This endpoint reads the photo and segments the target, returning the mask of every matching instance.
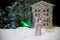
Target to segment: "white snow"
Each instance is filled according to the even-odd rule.
[[[42,35],[38,36],[36,36],[34,32],[35,32],[35,29],[23,27],[20,27],[16,29],[0,29],[0,40],[60,40],[60,28],[58,27],[54,28],[54,31],[52,32],[47,32],[43,27],[42,30]]]

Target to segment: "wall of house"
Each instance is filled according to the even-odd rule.
[[[38,5],[32,8],[33,17],[34,23],[36,22],[35,19],[37,18],[38,19],[37,15],[38,16],[39,14],[42,21],[42,25],[41,23],[42,27],[51,26],[52,28],[52,18],[53,20],[52,16],[53,12],[52,14],[53,10],[53,7],[49,6],[46,6],[41,4],[39,5]],[[35,25],[36,25],[36,24],[35,23]]]

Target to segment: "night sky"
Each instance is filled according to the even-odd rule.
[[[3,8],[4,8],[12,4],[12,2],[13,4],[15,0],[0,0],[0,7]]]
[[[54,2],[54,4],[57,6],[54,7],[53,16],[53,24],[59,26],[60,26],[60,9],[59,11],[60,7],[60,4],[59,6],[60,2],[60,1],[56,0]]]
[[[54,7],[53,16],[53,24],[59,26],[60,26],[60,9],[59,11],[60,7],[60,1],[58,0],[54,0],[52,3],[57,6]],[[10,3],[14,3],[15,0],[0,0],[0,8],[4,8],[12,4]],[[51,0],[49,0],[49,1],[50,1]]]

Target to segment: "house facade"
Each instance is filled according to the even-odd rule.
[[[38,30],[42,27],[48,27],[48,28],[53,26],[52,22],[53,18],[53,14],[52,16],[53,12],[53,9],[54,5],[46,2],[45,1],[41,1],[36,3],[32,5],[31,4],[33,16],[34,26],[36,29],[37,30]],[[40,21],[42,22],[39,22]],[[37,29],[37,27],[38,27],[38,28]]]
[[[53,9],[54,5],[46,2],[45,1],[42,1],[38,2],[32,5],[31,7],[32,7],[33,19],[36,25],[38,24],[36,23],[37,21],[38,20],[41,19],[42,23],[42,25],[41,23],[42,27],[48,26],[52,26],[53,14],[52,16],[53,12]],[[37,20],[36,20],[36,19],[37,19]]]

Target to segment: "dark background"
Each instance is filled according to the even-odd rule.
[[[58,0],[43,0],[49,2],[57,6],[54,7],[53,16],[53,24],[57,26],[60,26],[60,9],[59,11],[60,7],[60,3],[59,5],[60,1]],[[0,8],[4,8],[3,9],[12,4],[17,0],[0,0]],[[36,1],[32,0],[25,0],[31,3],[32,4],[35,2],[41,1],[39,0],[34,0]],[[32,1],[33,1],[33,2],[32,3]]]
[[[59,6],[60,2],[59,0],[55,0],[54,3],[56,6],[54,7],[53,16],[53,24],[59,26],[60,26],[60,9],[59,11],[60,7],[60,4]]]

